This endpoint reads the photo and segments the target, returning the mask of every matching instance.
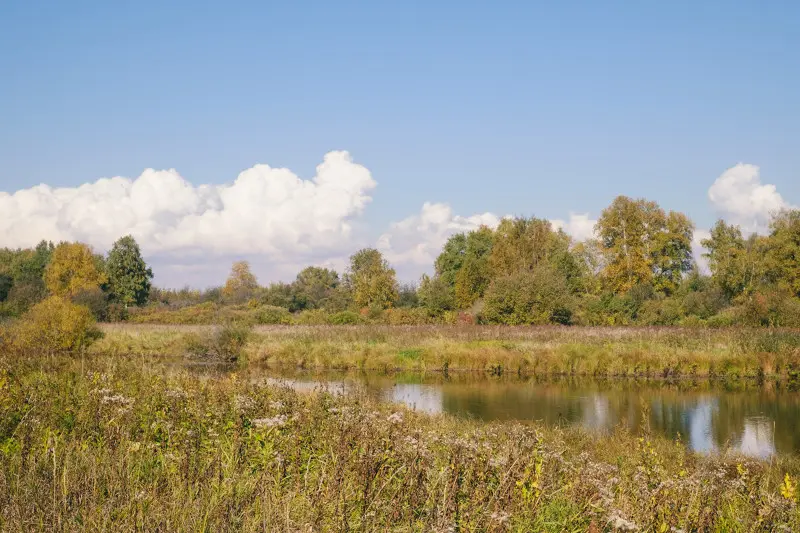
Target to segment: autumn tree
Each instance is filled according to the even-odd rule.
[[[242,302],[252,297],[258,288],[258,283],[256,277],[251,271],[248,261],[238,261],[233,263],[229,276],[222,290],[223,297],[231,301],[238,302]]]
[[[684,273],[691,269],[691,245],[693,226],[687,217],[677,212],[666,213],[654,202],[641,199],[636,200],[620,195],[602,213],[597,223],[597,233],[601,242],[605,265],[602,272],[605,282],[612,291],[625,292],[637,284],[652,284],[664,292],[672,292]]]
[[[745,240],[739,227],[734,225],[728,225],[722,220],[718,220],[710,232],[709,238],[701,240],[701,245],[708,251],[702,255],[707,259],[714,283],[722,290],[727,297],[731,298],[743,292],[748,283],[746,271],[746,255]]]
[[[64,242],[55,247],[44,275],[45,284],[49,292],[55,295],[63,297],[72,297],[83,291],[95,290],[107,282],[107,276],[98,265],[98,259],[87,245],[80,243],[68,243]]]
[[[111,297],[115,301],[126,306],[131,305],[145,305],[151,288],[152,270],[148,268],[141,254],[140,248],[132,236],[125,236],[116,241],[108,255],[106,266]]]
[[[490,264],[493,276],[500,277],[523,271],[532,271],[540,262],[547,261],[552,249],[553,230],[549,221],[533,217],[521,218],[503,219],[494,233],[494,240],[490,257]]]
[[[351,256],[349,268],[346,278],[346,283],[352,294],[353,300],[358,307],[383,308],[389,308],[398,297],[398,286],[395,270],[391,268],[380,252],[373,248],[365,248]]]
[[[659,231],[655,231],[652,258],[654,273],[654,287],[659,291],[669,294],[675,293],[684,275],[692,270],[694,263],[691,246],[693,237],[694,225],[686,215],[678,212],[671,211],[667,215],[663,225]]]

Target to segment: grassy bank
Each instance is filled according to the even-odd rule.
[[[683,328],[562,328],[556,327],[522,328],[482,326],[306,326],[263,326],[254,328],[244,349],[247,361],[304,368],[357,369],[387,371],[479,371],[499,374],[548,375],[556,374],[598,376],[698,377],[751,378],[772,377],[795,379],[800,375],[800,331],[783,329],[736,329],[714,330]],[[210,326],[109,325],[104,327],[105,337],[91,348],[95,353],[165,355],[181,356],[187,352],[187,345],[209,330]]]
[[[576,430],[551,429],[521,424],[479,424],[443,416],[429,417],[393,406],[373,404],[368,398],[304,394],[253,382],[245,369],[237,375],[206,379],[164,365],[159,358],[106,356],[22,360],[0,357],[0,531],[97,531],[104,530],[219,531],[609,531],[613,530],[704,531],[797,530],[800,526],[794,481],[800,473],[796,458],[778,457],[768,464],[733,456],[704,457],[691,454],[681,443],[622,431],[602,440]]]

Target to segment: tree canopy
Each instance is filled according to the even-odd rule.
[[[49,292],[55,295],[63,297],[72,297],[83,291],[94,290],[107,282],[107,276],[103,271],[97,258],[87,245],[80,243],[60,243],[54,250],[45,271],[44,278],[45,284]]]
[[[124,305],[145,305],[151,288],[152,270],[148,268],[141,254],[140,248],[132,236],[126,236],[121,238],[114,243],[106,261],[106,269],[111,297],[115,301]]]

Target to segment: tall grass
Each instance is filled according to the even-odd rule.
[[[797,379],[800,372],[800,331],[752,329],[707,330],[672,328],[570,328],[548,327],[525,328],[478,326],[376,326],[257,326],[243,350],[249,361],[292,367],[378,370],[453,371],[464,370],[506,374],[669,377],[784,378]],[[105,327],[106,337],[92,348],[98,353],[181,355],[187,351],[186,339],[206,330],[201,326],[114,325]]]
[[[618,430],[612,437],[600,438],[579,431],[518,424],[480,424],[442,416],[430,417],[393,406],[373,403],[366,397],[335,397],[322,392],[305,395],[256,381],[247,372],[208,379],[177,370],[152,357],[95,356],[84,361],[68,358],[20,359],[0,356],[0,531],[508,531],[704,531],[799,530],[796,486],[800,465],[795,458],[778,457],[770,465],[735,456],[705,457],[691,454],[682,443]]]

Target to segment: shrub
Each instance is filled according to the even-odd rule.
[[[329,314],[323,310],[319,309],[308,309],[303,311],[302,311],[294,316],[293,321],[295,324],[306,325],[325,325],[329,323]]]
[[[252,326],[237,323],[228,323],[203,335],[186,335],[185,340],[185,347],[188,354],[195,357],[216,359],[225,362],[233,362],[239,359],[252,331]]]
[[[637,317],[637,322],[644,325],[674,325],[678,323],[682,317],[681,304],[679,300],[672,298],[666,298],[664,299],[654,299],[645,301],[638,310]]]
[[[62,353],[74,353],[87,346],[103,335],[95,326],[95,321],[90,310],[86,307],[74,304],[55,295],[35,305],[10,327],[11,346],[22,352],[44,352],[49,354]]]
[[[266,305],[258,307],[251,312],[254,319],[255,323],[263,325],[287,325],[292,323],[292,317],[288,309],[281,307]]]
[[[498,278],[492,282],[486,292],[484,302],[483,319],[489,323],[513,325],[560,323],[570,323],[572,315],[572,299],[563,276],[546,267],[541,267],[531,272],[522,272]]]
[[[427,309],[421,308],[393,308],[385,311],[383,316],[386,323],[390,325],[422,325],[435,323],[435,319],[431,317]]]
[[[768,288],[756,292],[744,300],[742,308],[742,318],[745,324],[751,326],[794,327],[800,326],[800,302],[787,291],[776,288]]]
[[[367,321],[359,314],[352,311],[342,311],[337,313],[330,315],[329,320],[330,324],[335,325],[349,325],[362,324]]]
[[[83,306],[89,309],[95,319],[99,321],[105,321],[107,318],[107,313],[109,304],[107,294],[102,291],[99,287],[93,287],[80,290],[75,295],[71,297],[71,301],[77,305]]]

